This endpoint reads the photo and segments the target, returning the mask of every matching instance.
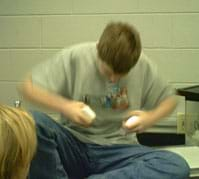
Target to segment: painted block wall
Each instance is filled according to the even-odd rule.
[[[5,104],[12,105],[16,99],[21,99],[15,87],[22,81],[25,74],[35,65],[46,59],[51,57],[58,51],[64,47],[77,43],[87,41],[96,41],[99,37],[105,25],[110,21],[124,21],[134,24],[140,32],[144,51],[157,64],[159,69],[167,80],[177,87],[181,87],[199,84],[199,23],[199,0],[103,0],[99,1],[95,0],[28,0],[0,0],[0,102]],[[182,98],[179,106],[172,116],[175,120],[177,112],[184,112],[184,99]],[[24,106],[28,105],[24,102]]]

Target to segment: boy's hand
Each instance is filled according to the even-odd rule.
[[[65,117],[70,119],[72,121],[85,127],[89,127],[92,124],[93,120],[91,120],[91,119],[83,110],[83,109],[88,106],[85,103],[76,101],[68,101],[66,105],[63,108],[62,113]]]
[[[128,131],[126,132],[131,132],[140,133],[144,131],[148,128],[153,125],[153,122],[152,118],[153,118],[152,112],[148,111],[150,112],[142,111],[133,111],[129,113],[127,119],[128,119],[133,116],[137,116],[135,117],[137,118],[130,123],[132,124],[126,125],[127,120],[126,119],[123,123],[123,128],[124,128]]]

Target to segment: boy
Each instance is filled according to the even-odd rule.
[[[139,145],[136,138],[136,133],[142,132],[164,117],[171,113],[176,105],[176,100],[174,96],[174,92],[169,85],[161,79],[156,69],[149,59],[141,52],[141,43],[139,34],[136,29],[128,24],[119,22],[120,23],[109,23],[105,28],[98,43],[86,43],[78,45],[65,49],[57,55],[57,58],[37,66],[27,78],[21,88],[22,94],[31,101],[49,108],[57,112],[60,112],[62,116],[60,122],[65,127],[65,131],[59,141],[64,140],[62,147],[58,152],[53,148],[48,147],[48,152],[52,155],[61,157],[54,158],[61,163],[59,170],[60,172],[60,177],[77,179],[85,177],[98,179],[109,178],[127,178],[142,178],[158,178],[186,178],[189,172],[189,168],[185,161],[177,155],[166,152],[162,152]],[[51,170],[53,163],[49,162],[46,168],[49,171],[43,173],[36,168],[32,173],[32,177],[35,178],[49,179],[52,173]],[[96,114],[96,119],[90,121],[83,111],[84,106],[89,106]],[[41,160],[37,157],[32,167],[44,165],[48,161],[47,156]],[[137,120],[129,126],[125,125],[126,120],[132,116],[138,116]],[[39,116],[41,123],[46,117]]]

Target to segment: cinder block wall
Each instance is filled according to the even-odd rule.
[[[106,23],[110,21],[125,21],[134,24],[140,32],[145,53],[156,62],[165,77],[177,87],[181,87],[195,84],[199,84],[199,1],[197,0],[108,0],[20,0],[0,0],[0,102],[13,105],[14,100],[20,99],[15,86],[20,83],[23,76],[36,64],[50,57],[56,52],[66,46],[76,43],[86,41],[92,41],[98,39]]]

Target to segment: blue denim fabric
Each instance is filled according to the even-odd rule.
[[[171,152],[157,150],[140,145],[117,145],[103,146],[95,144],[87,144],[83,143],[77,139],[66,129],[54,121],[48,116],[42,113],[36,112],[32,112],[33,116],[36,122],[37,127],[38,145],[37,152],[31,164],[29,175],[29,179],[81,179],[85,178],[92,179],[186,179],[189,175],[189,166],[183,158]]]

